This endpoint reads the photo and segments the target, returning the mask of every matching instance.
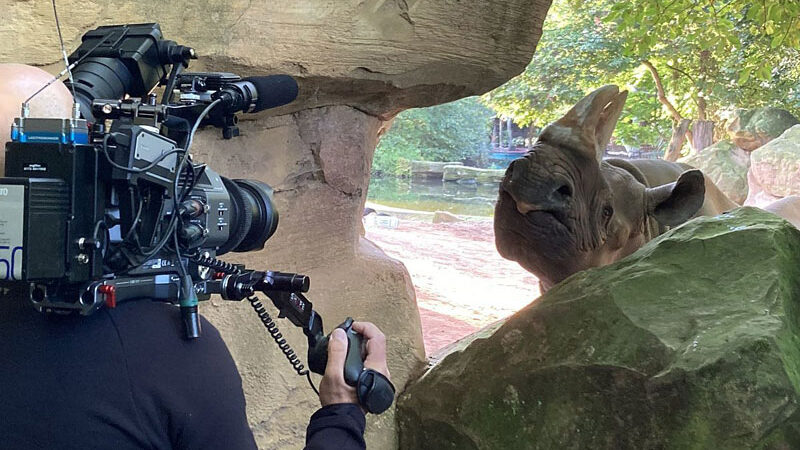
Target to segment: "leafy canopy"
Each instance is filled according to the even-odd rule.
[[[590,7],[575,8],[565,1],[557,0],[552,6],[545,23],[543,35],[531,62],[521,75],[483,97],[487,105],[521,125],[533,125],[541,127],[557,119],[588,92],[606,84],[619,84],[630,91],[627,103],[615,135],[618,141],[636,146],[645,143],[655,144],[669,134],[670,122],[656,100],[654,84],[637,58],[622,53],[623,45],[620,37],[614,34],[612,25],[603,22],[600,17],[605,14],[602,8]]]
[[[764,0],[757,2],[738,0],[652,0],[636,1],[627,0],[619,2],[606,2],[602,21],[609,25],[613,36],[617,37],[623,55],[639,60],[648,60],[660,70],[671,98],[684,116],[719,119],[719,113],[734,107],[749,108],[768,105],[792,109],[800,108],[800,73],[797,65],[800,46],[800,3],[796,0]],[[586,8],[597,3],[586,0],[569,0],[573,7]]]
[[[769,105],[784,108],[796,113],[800,110],[800,55],[798,44],[800,33],[800,3],[796,0],[765,0],[757,4],[740,0],[626,0],[620,1],[556,0],[548,14],[542,38],[530,64],[522,75],[483,97],[486,104],[519,123],[543,126],[557,118],[586,93],[605,84],[617,84],[631,92],[615,134],[619,142],[634,145],[644,143],[657,144],[669,137],[674,118],[659,102],[653,76],[642,63],[646,61],[653,65],[664,87],[665,97],[683,118],[706,118],[720,122],[735,108],[750,108]]]

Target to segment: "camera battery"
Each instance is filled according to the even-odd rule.
[[[63,277],[66,267],[65,248],[67,225],[69,214],[69,188],[63,180],[35,178],[0,178],[0,281],[36,281]]]

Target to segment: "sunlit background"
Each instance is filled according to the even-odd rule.
[[[511,160],[524,154],[532,145],[542,127],[560,116],[586,93],[604,84],[616,84],[630,92],[606,157],[688,159],[697,166],[697,152],[710,147],[730,152],[725,130],[738,109],[772,106],[800,115],[800,3],[789,1],[744,2],[740,0],[697,2],[687,0],[607,1],[554,1],[532,62],[521,75],[487,94],[429,108],[408,110],[398,115],[376,151],[364,220],[367,237],[407,266],[415,285],[429,355],[446,345],[521,308],[540,295],[537,279],[514,263],[500,258],[495,249],[491,218],[501,175]]]

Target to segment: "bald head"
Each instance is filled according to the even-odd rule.
[[[20,64],[0,64],[0,176],[2,176],[5,156],[5,143],[9,140],[11,125],[14,119],[20,115],[22,102],[52,79],[53,75],[39,68]],[[66,118],[70,117],[73,99],[69,91],[63,83],[57,81],[37,95],[30,103],[30,117],[43,117]]]

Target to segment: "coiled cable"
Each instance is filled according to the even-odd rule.
[[[319,392],[311,379],[310,372],[304,365],[290,345],[282,335],[278,327],[273,320],[260,301],[258,297],[250,295],[247,299],[255,311],[268,332],[280,349],[298,375],[306,377],[311,387],[318,396]]]
[[[240,269],[235,265],[212,257],[204,256],[197,256],[192,259],[192,261],[199,265],[207,267],[215,271],[224,273],[228,275],[232,275],[241,273]]]

